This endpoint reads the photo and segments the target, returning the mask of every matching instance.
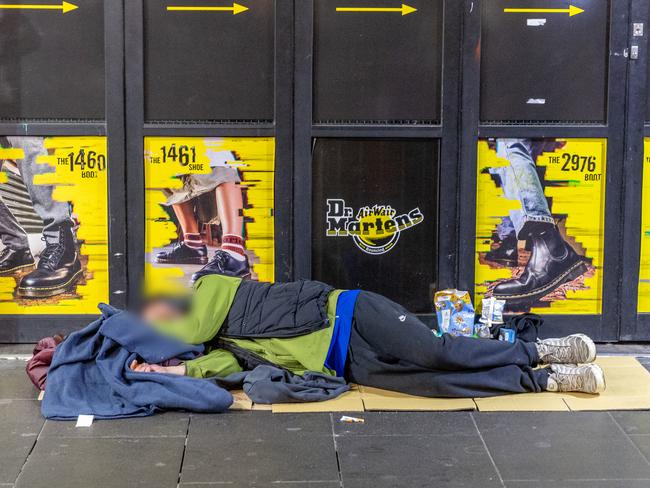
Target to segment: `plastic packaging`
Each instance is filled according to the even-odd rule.
[[[434,297],[434,303],[436,310],[438,322],[439,332],[443,333],[447,333],[454,336],[470,336],[474,335],[474,328],[475,312],[468,292],[452,289],[448,289],[437,292]]]

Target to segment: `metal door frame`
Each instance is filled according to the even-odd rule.
[[[650,341],[650,313],[638,313],[638,296],[642,223],[642,200],[644,160],[644,138],[650,137],[650,120],[646,120],[646,104],[648,95],[648,65],[650,61],[648,37],[648,30],[650,26],[650,0],[632,0],[630,4],[630,17],[628,37],[630,46],[637,45],[640,53],[639,60],[630,60],[627,84],[626,144],[625,166],[623,178],[624,192],[624,213],[622,221],[624,228],[621,250],[623,257],[621,274],[620,323],[620,339],[624,341]],[[633,34],[633,23],[644,23],[644,35],[640,37]]]
[[[72,120],[68,121],[37,121],[25,120],[8,122],[0,121],[0,135],[21,136],[107,136],[108,166],[108,183],[109,273],[110,303],[118,307],[124,307],[127,287],[126,274],[126,230],[124,144],[124,81],[123,77],[124,57],[124,13],[122,0],[104,1],[105,94],[105,119],[101,121]],[[57,333],[67,333],[94,320],[98,315],[21,314],[17,315],[0,315],[0,342],[34,342],[45,336]]]
[[[127,206],[129,210],[128,249],[129,305],[136,306],[141,296],[145,263],[144,148],[144,136],[191,137],[274,137],[276,146],[274,211],[275,225],[275,273],[277,281],[285,281],[292,278],[291,252],[292,248],[292,227],[291,223],[292,207],[293,157],[292,149],[293,135],[293,84],[292,79],[293,57],[293,0],[275,0],[274,101],[274,121],[270,123],[246,123],[218,122],[186,123],[182,121],[170,123],[146,123],[144,115],[144,0],[127,0],[125,14],[125,51],[127,152]]]
[[[437,139],[440,143],[439,174],[448,176],[439,179],[441,187],[433,189],[438,195],[438,206],[445,209],[438,218],[437,288],[453,287],[456,283],[457,250],[456,245],[457,240],[458,172],[458,143],[460,87],[460,55],[462,22],[460,1],[452,0],[443,0],[443,27],[442,94],[440,123],[434,124],[400,125],[380,123],[374,124],[358,124],[354,123],[332,124],[313,123],[313,65],[314,29],[314,0],[301,0],[296,3],[295,101],[294,141],[295,161],[294,215],[295,237],[294,261],[296,278],[311,279],[312,272],[312,143],[315,138],[348,138]]]
[[[480,56],[474,54],[480,52],[482,0],[463,0],[464,10],[463,79],[460,173],[460,192],[464,197],[460,202],[460,236],[472,236],[471,240],[458,238],[459,252],[459,285],[460,289],[474,290],[475,237],[476,215],[476,185],[477,143],[481,138],[498,137],[516,137],[607,138],[607,160],[605,204],[605,222],[603,280],[603,310],[601,315],[545,315],[544,335],[565,335],[575,332],[588,332],[595,339],[601,341],[617,341],[619,336],[620,270],[622,259],[622,250],[620,245],[622,237],[622,197],[623,171],[616,168],[624,161],[625,145],[625,81],[627,77],[628,61],[625,53],[628,46],[628,2],[610,0],[610,38],[608,68],[607,121],[603,124],[577,124],[573,123],[520,125],[502,125],[484,124],[480,122]]]

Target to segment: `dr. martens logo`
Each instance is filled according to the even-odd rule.
[[[351,237],[359,249],[366,253],[373,255],[385,254],[395,247],[399,239],[401,232],[423,222],[424,216],[418,207],[408,213],[397,215],[397,211],[388,205],[365,206],[359,209],[355,218],[354,211],[351,207],[347,207],[345,201],[341,199],[327,199],[327,229],[326,236],[331,237]]]

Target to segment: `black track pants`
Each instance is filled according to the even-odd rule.
[[[346,374],[348,380],[359,384],[430,397],[485,397],[509,393],[538,392],[546,389],[548,374],[546,369],[532,370],[538,360],[535,344],[518,341],[514,344],[490,339],[458,338],[447,335],[438,337],[414,315],[410,313],[400,305],[380,295],[369,292],[361,292],[356,303],[350,341]]]

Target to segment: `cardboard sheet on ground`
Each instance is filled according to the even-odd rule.
[[[562,394],[567,405],[572,411],[597,410],[629,410],[650,409],[650,374],[634,357],[618,357],[612,356],[598,358],[596,362],[604,369],[607,388],[605,392],[597,396],[575,393],[568,393]]]
[[[475,400],[480,411],[552,411],[627,410],[650,409],[650,374],[634,357],[624,356],[604,356],[597,359],[596,363],[603,368],[607,386],[606,391],[599,395],[593,395],[578,393],[548,393],[511,395]]]
[[[332,400],[320,402],[299,403],[279,404],[272,404],[272,413],[297,413],[330,412],[364,412],[364,406],[361,398],[361,394],[358,387],[352,386],[351,390]]]
[[[363,402],[366,411],[445,411],[476,410],[476,405],[472,399],[460,399],[430,398],[420,397],[369,387],[361,386],[360,389]]]
[[[232,392],[235,399],[232,410],[271,410],[275,413],[341,412],[384,411],[453,411],[478,409],[485,412],[516,411],[559,411],[608,410],[633,410],[650,409],[650,373],[634,357],[624,356],[606,356],[598,358],[597,363],[604,369],[607,387],[605,392],[599,395],[592,395],[576,393],[543,393],[517,394],[488,398],[463,399],[425,398],[375,388],[353,385],[351,391],[333,400],[323,402],[267,405],[253,404],[242,391]]]

